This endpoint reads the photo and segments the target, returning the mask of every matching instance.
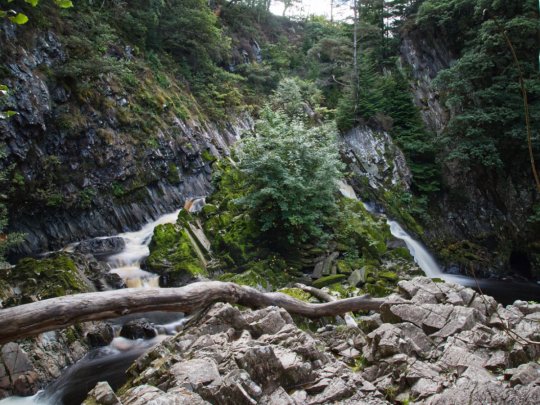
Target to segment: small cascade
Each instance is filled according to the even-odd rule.
[[[387,223],[390,229],[391,234],[398,239],[403,240],[418,266],[423,270],[427,277],[435,278],[440,277],[444,274],[442,270],[433,257],[421,243],[413,238],[402,228],[400,224],[395,221],[387,219]]]
[[[111,272],[118,274],[125,281],[127,288],[154,287],[159,287],[159,276],[145,271],[140,268],[143,259],[149,255],[149,246],[155,228],[159,225],[171,223],[175,223],[178,217],[180,210],[178,210],[173,213],[165,215],[152,222],[145,225],[138,231],[124,233],[117,235],[125,240],[126,245],[122,252],[109,257],[107,261],[111,267]]]

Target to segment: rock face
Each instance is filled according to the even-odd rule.
[[[411,174],[402,151],[396,146],[388,133],[382,130],[377,131],[370,127],[366,126],[360,126],[353,129],[343,136],[341,146],[345,159],[359,176],[367,178],[371,187],[375,189],[388,188],[398,185],[402,188],[407,190],[411,182]]]
[[[540,368],[536,362],[540,355],[540,345],[528,342],[540,339],[540,306],[521,303],[504,308],[489,297],[480,295],[469,289],[451,284],[435,283],[426,277],[399,282],[399,293],[388,297],[381,314],[358,318],[360,329],[329,325],[314,334],[300,330],[285,310],[271,307],[255,311],[242,311],[227,304],[216,304],[178,335],[167,340],[142,356],[128,371],[129,381],[118,396],[120,404],[173,403],[208,404],[374,404],[393,403],[450,404],[460,403],[481,404],[488,398],[491,404],[536,404],[540,402]],[[87,404],[106,404],[92,394]],[[109,389],[107,398],[114,398]]]
[[[0,347],[0,399],[11,395],[26,396],[35,394],[38,390],[43,388],[47,383],[59,377],[64,368],[81,359],[88,351],[90,346],[85,338],[86,333],[92,333],[103,327],[101,323],[88,323],[75,327],[71,327],[61,331],[45,333],[33,339],[26,339],[22,341],[9,343]]]
[[[146,404],[150,399],[158,403],[183,403],[202,404],[210,403],[229,404],[294,404],[298,403],[325,404],[342,400],[351,403],[379,404],[384,403],[380,394],[358,374],[352,373],[346,365],[321,349],[320,342],[296,327],[288,312],[272,307],[256,311],[241,311],[229,305],[218,304],[213,307],[193,326],[142,356],[128,371],[130,378],[129,387],[119,399],[124,404]]]
[[[112,237],[108,238],[96,238],[83,241],[76,246],[75,251],[78,253],[87,254],[91,254],[96,257],[103,257],[115,254],[120,252],[124,249],[125,245],[125,240],[120,237]]]
[[[133,122],[137,117],[129,115],[137,102],[135,94],[118,84],[118,79],[110,75],[101,75],[92,86],[102,105],[76,94],[54,73],[71,60],[60,37],[52,31],[15,32],[24,29],[2,21],[0,28],[0,47],[3,51],[3,63],[7,70],[0,73],[0,81],[11,88],[7,106],[19,113],[11,119],[0,121],[0,144],[6,144],[7,157],[0,162],[0,169],[10,168],[11,191],[9,196],[10,230],[25,233],[25,241],[13,255],[21,256],[60,248],[71,242],[131,230],[163,214],[180,208],[187,198],[206,195],[210,190],[210,164],[214,156],[226,155],[243,130],[251,125],[248,117],[234,118],[220,125],[180,117],[167,110],[167,105],[163,103],[158,125],[148,127],[142,135],[140,125]],[[133,56],[128,51],[114,57],[129,61]]]
[[[509,168],[502,173],[488,170],[476,170],[446,159],[451,150],[445,150],[441,152],[443,192],[437,197],[438,210],[432,212],[432,221],[424,236],[428,244],[438,251],[450,267],[459,267],[462,272],[472,267],[479,271],[487,268],[517,272],[527,277],[531,275],[531,268],[540,264],[540,253],[537,246],[537,233],[528,220],[535,199],[531,176],[527,173],[515,173]],[[433,32],[423,32],[416,28],[403,33],[401,48],[401,62],[410,66],[412,78],[411,82],[415,103],[420,110],[424,122],[429,130],[438,135],[444,132],[451,117],[459,112],[446,108],[432,82],[440,71],[449,67],[458,59],[459,50],[453,49],[444,36]],[[473,241],[477,245],[471,248],[471,244],[461,245],[464,240]],[[516,254],[523,258],[518,261],[511,259]]]

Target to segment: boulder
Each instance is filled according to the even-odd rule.
[[[88,399],[84,401],[82,405],[122,405],[119,400],[110,386],[107,382],[98,382],[96,386],[90,391],[88,395]]]
[[[527,385],[531,384],[540,385],[540,365],[537,363],[531,362],[529,363],[520,365],[520,366],[514,369],[507,370],[506,369],[504,373],[505,379],[509,380],[512,386],[521,385]]]
[[[123,325],[120,332],[120,336],[125,338],[134,340],[137,339],[150,339],[157,336],[157,332],[153,324],[145,319],[140,319],[131,321]]]
[[[366,275],[366,269],[364,266],[363,268],[355,270],[352,272],[348,279],[348,282],[350,285],[355,287],[361,284],[365,283]]]
[[[109,345],[112,341],[114,337],[114,331],[111,325],[107,323],[99,323],[94,325],[90,328],[86,334],[86,338],[91,347],[100,347]]]
[[[108,237],[106,238],[97,238],[81,241],[75,248],[75,252],[85,254],[91,254],[97,257],[104,257],[119,253],[125,248],[125,240],[121,237]]]

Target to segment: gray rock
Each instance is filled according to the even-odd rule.
[[[96,405],[94,404],[103,405],[122,405],[119,400],[110,386],[107,382],[98,382],[96,386],[89,392],[88,396],[89,398],[82,405]]]
[[[352,272],[348,279],[348,282],[350,285],[355,287],[365,282],[366,273],[366,269],[364,268],[360,268],[362,269],[357,269]]]
[[[112,255],[121,252],[125,247],[125,240],[120,237],[110,237],[108,238],[96,238],[82,241],[76,246],[75,251],[78,253],[87,254],[91,254],[97,257],[102,257]]]
[[[505,378],[509,379],[511,386],[522,385],[527,385],[535,383],[535,385],[540,385],[540,364],[531,362],[529,363],[521,365],[515,369],[506,370],[504,373]]]

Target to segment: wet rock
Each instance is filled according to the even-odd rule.
[[[91,327],[86,334],[86,338],[91,347],[100,347],[109,345],[112,341],[114,337],[114,331],[111,325],[107,323],[100,323]]]
[[[110,237],[108,238],[96,238],[83,241],[78,244],[74,250],[78,253],[87,254],[91,254],[97,257],[104,257],[118,253],[122,251],[125,247],[125,240],[120,237]]]
[[[157,332],[153,324],[144,319],[140,319],[131,321],[122,326],[122,328],[119,335],[125,338],[134,340],[137,339],[150,339],[157,336]]]

